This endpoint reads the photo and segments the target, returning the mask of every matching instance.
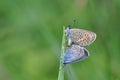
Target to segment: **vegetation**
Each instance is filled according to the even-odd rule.
[[[120,69],[119,71],[120,65],[120,35],[119,37],[120,31],[120,21],[119,23],[120,15],[120,1],[118,0],[63,0],[0,0],[0,80],[58,80],[59,63],[59,59],[61,51],[61,44],[63,28],[63,25],[67,26],[67,25],[71,24],[73,20],[76,20],[75,28],[79,28],[89,30],[94,32],[97,34],[97,38],[94,43],[87,47],[90,53],[90,57],[80,62],[73,63],[65,67],[65,80],[69,80],[73,77],[75,77],[75,80],[120,80]]]

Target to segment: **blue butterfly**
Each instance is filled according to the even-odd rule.
[[[79,46],[81,45],[72,44],[71,46],[67,48],[64,56],[62,59],[62,63],[64,64],[73,63],[71,62],[76,62],[86,59],[89,55],[89,54],[88,50],[83,47]]]

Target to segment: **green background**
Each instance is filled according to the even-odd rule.
[[[73,28],[77,28],[86,29],[94,32],[97,34],[97,38],[94,43],[87,47],[90,53],[90,57],[83,61],[71,64],[65,67],[65,80],[120,80],[120,0],[0,0],[0,80],[57,80],[58,75],[59,63],[59,57],[61,50],[62,34],[62,30],[63,26],[66,26],[72,23],[73,20],[76,20],[76,23]]]

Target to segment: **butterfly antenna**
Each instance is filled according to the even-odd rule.
[[[67,28],[71,29],[71,27],[73,27],[76,21],[77,20],[73,20],[71,25],[68,25]]]
[[[73,20],[72,25],[71,23],[72,28],[75,24],[76,20]]]

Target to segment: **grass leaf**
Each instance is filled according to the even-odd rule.
[[[61,54],[60,63],[58,76],[58,80],[64,80],[64,65],[61,60],[61,59],[64,55],[66,45],[65,47],[65,27],[63,25],[63,34],[62,41]]]

